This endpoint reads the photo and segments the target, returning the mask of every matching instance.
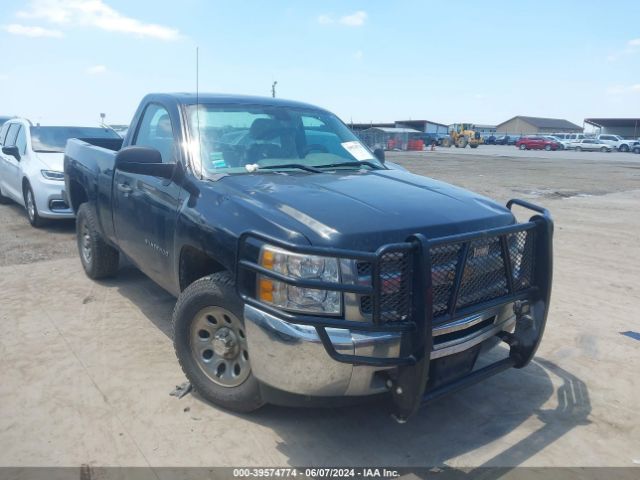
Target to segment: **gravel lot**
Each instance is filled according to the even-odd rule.
[[[95,283],[84,277],[76,252],[73,222],[32,230],[21,208],[0,204],[0,466],[31,466],[126,465],[130,466],[289,465],[502,466],[631,466],[640,461],[640,421],[638,417],[640,342],[620,333],[640,330],[640,214],[640,155],[617,153],[521,152],[512,147],[482,146],[476,150],[441,149],[434,152],[388,153],[388,158],[417,173],[463,186],[503,201],[515,196],[539,202],[551,210],[556,222],[554,290],[548,328],[536,361],[522,371],[509,371],[424,409],[407,425],[397,425],[386,415],[385,404],[376,403],[337,409],[292,409],[269,406],[253,415],[232,415],[189,395],[179,401],[168,393],[184,379],[173,353],[169,323],[174,300],[133,268],[124,266],[117,279]]]

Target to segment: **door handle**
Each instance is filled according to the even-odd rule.
[[[118,183],[117,185],[117,189],[121,192],[125,194],[130,194],[133,190],[131,186],[129,184],[125,183]]]

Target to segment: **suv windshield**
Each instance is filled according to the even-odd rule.
[[[274,171],[281,165],[283,170],[322,168],[340,168],[340,164],[352,169],[365,165],[371,168],[385,168],[345,125],[332,114],[319,110],[281,106],[259,105],[200,105],[187,107],[188,124],[193,142],[192,152],[195,162],[199,159],[204,172],[212,174],[227,173],[245,173],[262,168]]]
[[[41,126],[31,126],[30,129],[31,136],[32,150],[36,152],[64,152],[65,146],[68,139],[73,138],[120,138],[114,131],[105,128],[91,127]]]

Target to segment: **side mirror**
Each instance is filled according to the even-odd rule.
[[[2,153],[6,155],[15,157],[18,162],[21,158],[18,147],[14,145],[15,146],[3,146],[2,149]]]
[[[176,170],[176,163],[163,163],[161,153],[157,150],[151,147],[131,146],[123,149],[118,152],[115,159],[115,168],[123,172],[154,176],[168,179],[172,179]]]
[[[379,148],[377,149],[375,149],[373,153],[376,158],[382,163],[384,164],[385,162],[385,153],[383,149]]]

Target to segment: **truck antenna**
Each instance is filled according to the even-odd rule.
[[[204,177],[203,176],[203,170],[201,150],[200,126],[199,115],[199,109],[200,111],[199,102],[199,48],[200,47],[196,46],[196,124],[198,140],[198,154],[199,158],[198,160],[200,167],[200,178]]]

